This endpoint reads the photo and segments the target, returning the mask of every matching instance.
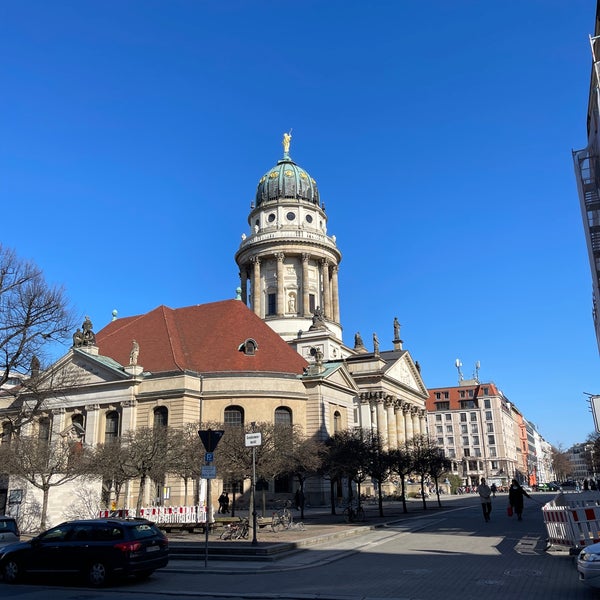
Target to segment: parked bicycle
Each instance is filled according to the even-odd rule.
[[[238,523],[232,523],[228,524],[220,534],[219,538],[223,540],[234,539],[248,539],[249,535],[249,518],[244,518]]]
[[[363,508],[359,504],[356,508],[350,504],[344,510],[343,514],[346,521],[350,523],[355,522],[361,522],[365,521],[365,512]]]
[[[282,529],[288,529],[292,526],[293,518],[290,510],[289,509],[291,505],[289,501],[287,501],[284,507],[277,511],[273,512],[272,517],[271,528],[274,532],[278,531]]]

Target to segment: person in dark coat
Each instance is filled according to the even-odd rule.
[[[521,521],[522,517],[524,501],[525,496],[531,499],[531,497],[521,486],[516,479],[512,479],[511,485],[509,489],[509,504],[517,515],[519,521]]]

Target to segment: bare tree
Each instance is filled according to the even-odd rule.
[[[552,446],[552,464],[558,481],[564,481],[573,476],[573,466],[568,456],[568,453],[559,444],[559,447]]]
[[[62,288],[50,286],[45,280],[42,272],[35,264],[19,259],[14,251],[5,247],[0,244],[0,387],[7,381],[12,371],[24,374],[30,371],[32,364],[36,367],[46,358],[46,352],[52,343],[69,338],[75,328],[75,322]]]
[[[0,444],[0,463],[8,474],[20,477],[42,492],[43,496],[40,521],[40,528],[45,530],[46,524],[49,492],[51,488],[59,486],[78,477],[84,472],[85,456],[85,450],[81,443],[67,438],[61,438],[51,442],[31,436],[21,436],[8,443]]]
[[[390,450],[391,472],[397,474],[400,479],[401,485],[401,497],[403,505],[403,511],[404,513],[408,512],[406,500],[406,479],[413,471],[413,457],[409,445],[405,443],[400,447],[391,451]]]

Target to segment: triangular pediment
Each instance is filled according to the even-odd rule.
[[[386,377],[396,380],[405,387],[415,391],[420,394],[426,394],[428,393],[420,374],[408,352],[404,352],[386,371]]]

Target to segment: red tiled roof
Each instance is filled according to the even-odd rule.
[[[160,306],[146,314],[118,319],[110,323],[95,335],[100,354],[112,358],[123,365],[129,364],[129,357],[134,338],[139,344],[138,362],[146,371],[161,372],[188,370],[202,372],[276,372],[301,374],[308,363],[276,333],[239,300],[228,300],[176,309]],[[238,349],[249,337],[257,342],[257,349],[254,355],[247,355]]]
[[[480,398],[484,396],[484,388],[488,388],[488,396],[496,396],[500,394],[494,383],[484,383],[454,387],[436,388],[428,388],[429,396],[426,402],[426,409],[429,411],[436,411],[436,403],[443,402],[449,402],[449,410],[456,410],[460,409],[460,401],[472,400],[475,394]],[[437,400],[436,393],[440,393],[440,399]],[[448,392],[448,398],[445,397],[445,392]],[[469,391],[473,394],[469,397]],[[464,397],[461,396],[461,392],[464,393]],[[476,391],[479,386],[479,390]]]

